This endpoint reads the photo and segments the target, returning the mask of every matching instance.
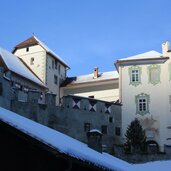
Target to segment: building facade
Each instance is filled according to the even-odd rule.
[[[171,53],[169,49],[169,42],[165,42],[167,43],[162,44],[163,52],[162,54],[158,52],[154,51],[147,52],[142,54],[122,59],[116,60],[116,67],[119,73],[119,98],[122,105],[122,137],[125,142],[125,134],[128,126],[133,119],[138,118],[146,132],[147,142],[156,142],[159,146],[159,150],[164,151],[165,145],[170,146],[171,144],[171,133],[170,129],[171,121],[171,75]]]
[[[116,102],[119,98],[119,79],[117,71],[105,72],[101,72],[103,73],[98,72],[98,67],[94,68],[94,73],[92,74],[84,75],[75,77],[71,77],[67,78],[63,84],[61,86],[61,95],[66,95],[73,94],[79,96],[87,97],[89,98],[93,98],[110,102]]]
[[[37,76],[48,88],[50,93],[52,93],[56,94],[56,102],[58,106],[60,102],[60,85],[66,78],[66,71],[69,67],[62,59],[51,50],[42,42],[37,38],[37,37],[33,36],[15,46],[14,50],[13,48],[13,53],[24,61],[25,63]]]
[[[163,52],[161,53],[155,51],[151,51],[141,54],[122,59],[117,60],[115,64],[117,71],[105,72],[102,73],[98,72],[98,68],[94,68],[94,73],[92,74],[74,77],[66,77],[66,70],[70,67],[43,43],[34,36],[19,44],[14,48],[13,53],[17,55],[30,69],[48,88],[50,93],[56,94],[56,105],[65,105],[60,100],[63,96],[67,97],[76,96],[76,99],[89,99],[88,101],[97,99],[101,101],[112,102],[122,104],[122,126],[121,126],[123,142],[125,142],[125,133],[130,122],[136,118],[138,118],[146,132],[147,140],[149,142],[154,142],[159,145],[160,150],[164,152],[166,146],[171,147],[171,117],[170,115],[171,109],[171,51],[169,48],[169,42],[162,44],[162,48]],[[80,108],[78,111],[82,112],[77,115],[81,116],[81,113],[86,110]],[[69,107],[68,112],[77,110]]]
[[[85,143],[88,143],[87,134],[90,130],[95,129],[100,131],[103,133],[102,144],[105,151],[111,152],[115,144],[121,144],[121,105],[113,103],[90,98],[81,97],[72,95],[64,96],[62,102],[61,106],[56,106],[56,95],[49,93],[45,93],[45,97],[44,102],[40,101],[41,91],[30,89],[26,91],[23,91],[25,87],[22,83],[26,83],[29,87],[29,83],[23,81],[21,82],[18,81],[16,85],[10,80],[4,77],[4,69],[0,67],[0,106],[7,109],[17,113],[36,122],[54,129],[59,131],[76,139]],[[14,78],[20,78],[18,77],[13,77]]]

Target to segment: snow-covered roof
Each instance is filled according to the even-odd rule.
[[[3,49],[4,48],[0,48],[0,55],[5,64],[9,70],[21,76],[26,78],[35,83],[44,87],[46,87],[30,70],[24,65],[18,57],[8,51]]]
[[[38,42],[47,52],[51,54],[64,64],[68,67],[70,66],[64,61],[64,60],[59,57],[59,55],[58,55],[53,51],[49,48],[41,41],[35,36],[34,37]]]
[[[0,120],[28,135],[38,140],[43,143],[60,152],[61,153],[68,155],[86,162],[90,163],[99,167],[106,168],[111,170],[120,171],[128,171],[131,167],[132,165],[126,162],[116,158],[106,153],[100,153],[90,148],[85,144],[74,139],[64,134],[33,121],[19,115],[15,113],[0,107]]]
[[[46,52],[50,54],[58,60],[67,67],[69,68],[69,66],[64,60],[59,57],[59,55],[58,55],[53,51],[49,48],[41,41],[34,35],[33,36],[22,42],[15,46],[14,50],[13,51],[14,53],[17,48],[21,48],[33,45],[39,44],[42,48],[46,50]]]
[[[97,78],[94,78],[94,74],[83,75],[75,77],[71,77],[67,78],[63,85],[61,86],[64,86],[72,84],[87,83],[102,81],[104,81],[114,79],[118,79],[119,77],[118,72],[116,71],[108,71],[110,72],[105,72],[99,73]]]
[[[162,57],[162,54],[156,51],[152,50],[153,51],[150,51],[140,54],[132,56],[125,58],[119,59],[118,61],[132,60],[141,59],[147,59],[158,58]]]

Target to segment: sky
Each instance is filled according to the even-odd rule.
[[[15,45],[30,37],[34,34],[66,62],[71,68],[68,72],[68,76],[72,76],[88,74],[93,72],[94,67],[99,67],[99,72],[104,72],[116,70],[114,64],[117,59],[123,58],[153,50],[161,52],[161,44],[167,40],[171,41],[171,24],[170,20],[171,16],[171,0],[97,0],[31,0],[27,1],[21,0],[0,0],[1,11],[0,16],[0,47],[11,51]]]

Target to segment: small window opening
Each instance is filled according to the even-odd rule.
[[[34,65],[34,59],[33,56],[30,60],[30,65]]]

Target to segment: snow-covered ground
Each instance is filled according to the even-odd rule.
[[[163,161],[151,162],[143,164],[130,164],[122,160],[112,156],[106,153],[100,153],[90,148],[85,144],[74,139],[57,131],[30,120],[15,113],[0,107],[0,120],[27,134],[31,136],[45,144],[46,144],[60,152],[81,160],[84,161],[88,162],[99,167],[106,168],[116,171],[166,171],[170,171],[171,169],[171,160],[169,161]]]
[[[150,162],[142,164],[136,164],[132,165],[132,169],[130,170],[135,171],[171,171],[171,160],[167,160],[169,161],[162,161]]]

